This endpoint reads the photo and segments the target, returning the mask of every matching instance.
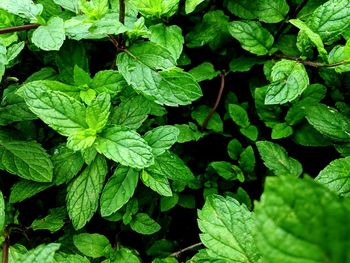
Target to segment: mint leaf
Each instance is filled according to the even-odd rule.
[[[105,254],[108,248],[112,249],[112,248],[109,241],[104,235],[96,234],[83,233],[78,235],[73,236],[73,240],[74,244],[78,249],[80,252],[89,257],[96,258],[103,257]]]
[[[330,107],[323,104],[318,104],[318,105],[307,107],[306,113],[306,117],[309,123],[318,131],[323,135],[335,141],[346,142],[350,140],[350,119],[340,113],[335,109]]]
[[[75,64],[73,73],[74,83],[77,86],[88,84],[87,85],[91,82],[91,78],[89,73],[84,70],[77,65],[76,66]]]
[[[257,18],[256,10],[257,12],[257,7],[256,3],[252,1],[240,0],[229,0],[227,4],[227,9],[236,16],[245,19],[253,19]]]
[[[350,197],[350,157],[345,158],[337,159],[333,161],[322,170],[315,179],[317,181],[322,184],[326,186],[331,190],[341,196]]]
[[[34,196],[38,193],[39,193],[47,189],[53,185],[50,183],[41,183],[28,180],[20,180],[14,184],[11,189],[10,197],[9,198],[9,202],[12,203],[22,202],[22,201]]]
[[[41,49],[47,51],[55,50],[59,50],[63,44],[65,37],[64,22],[62,18],[56,17],[52,17],[47,23],[47,25],[43,26],[43,25],[38,28],[33,32],[32,39],[31,39],[34,44]]]
[[[45,217],[41,219],[36,219],[32,222],[31,227],[34,230],[48,230],[52,233],[56,232],[57,231],[63,227],[65,223],[65,219],[67,215],[66,208],[64,207],[59,207],[57,208],[49,209],[49,214]]]
[[[158,156],[162,154],[167,150],[171,148],[171,147],[177,140],[178,134],[179,136],[179,131],[176,127],[168,125],[164,126],[160,126],[149,131],[143,136],[144,139],[152,149],[153,154],[154,156]]]
[[[189,73],[187,73],[178,68],[174,68],[174,62],[170,53],[165,49],[160,46],[150,43],[142,43],[134,45],[130,48],[128,53],[122,53],[118,55],[117,62],[119,70],[129,84],[138,92],[140,92],[149,97],[159,104],[171,106],[186,105],[197,99],[202,95],[201,90],[198,84]]]
[[[111,100],[110,95],[106,93],[102,93],[97,96],[87,108],[86,111],[86,122],[90,128],[97,132],[100,132],[104,128],[108,121],[109,113],[110,115]]]
[[[106,35],[112,34],[116,35],[121,34],[127,31],[128,29],[119,21],[119,17],[117,13],[107,13],[107,14],[100,18],[89,27],[89,31],[94,34],[99,35],[105,34]]]
[[[169,0],[165,1],[159,0],[132,0],[132,2],[140,13],[144,16],[147,17],[155,17],[160,18],[164,16],[165,17],[169,17],[175,14],[178,8],[180,0]]]
[[[121,130],[121,127],[115,126],[105,130],[99,136],[96,140],[95,148],[98,152],[104,155],[108,158],[113,160],[123,165],[128,166],[135,168],[142,168],[150,166],[154,162],[154,158],[152,153],[152,149],[147,143],[139,134],[134,131],[128,130]]]
[[[242,173],[239,168],[235,166],[228,162],[222,161],[214,161],[216,162],[212,162],[209,164],[218,174],[218,175],[227,180],[234,180],[238,179],[240,181],[244,181],[244,177],[242,174]]]
[[[257,141],[256,144],[260,155],[264,162],[265,166],[273,171],[277,175],[288,176],[286,175],[296,176],[300,176],[302,172],[302,167],[300,163],[296,159],[289,157],[285,149],[277,144],[267,141]]]
[[[287,60],[281,60],[274,65],[271,73],[272,83],[268,86],[268,90],[265,99],[265,104],[283,104],[295,100],[306,89],[309,84],[309,78],[304,66],[298,62]]]
[[[249,126],[244,128],[240,128],[240,132],[245,136],[251,140],[254,141],[256,141],[258,137],[258,131],[257,127],[253,125],[249,125]]]
[[[256,13],[260,21],[267,23],[277,23],[283,20],[289,11],[289,7],[286,0],[277,0],[273,1],[265,0],[258,0],[257,3],[257,8]]]
[[[39,182],[51,182],[53,175],[53,166],[49,156],[41,146],[41,145],[35,142],[31,141],[20,141],[14,140],[7,138],[2,138],[0,134],[0,158],[1,162],[0,169],[5,170],[10,173],[17,175],[25,179],[34,181]]]
[[[288,137],[293,134],[293,128],[285,123],[280,123],[275,125],[274,124],[271,135],[271,139],[279,139]]]
[[[116,255],[116,259],[115,259],[114,263],[121,263],[126,262],[135,263],[139,263],[143,262],[139,259],[139,257],[135,252],[135,251],[125,248],[126,247],[123,247],[119,248],[115,255]]]
[[[98,207],[98,203],[100,194],[101,193],[105,177],[107,173],[107,164],[105,159],[101,156],[97,156],[93,162],[83,170],[81,174],[68,185],[67,192],[67,198],[66,196],[68,214],[70,218],[75,229],[79,229],[83,227],[92,217]]]
[[[54,0],[52,1],[58,5],[59,5],[65,9],[77,14],[78,14],[79,10],[80,10],[79,5],[79,0]]]
[[[188,14],[194,11],[197,6],[203,2],[205,1],[203,0],[186,0],[185,5],[185,10],[186,14]]]
[[[198,225],[201,231],[200,238],[203,243],[207,248],[206,251],[209,257],[218,261],[216,262],[261,262],[261,257],[254,243],[253,234],[255,231],[255,227],[253,213],[250,212],[245,205],[241,205],[238,201],[230,197],[225,198],[217,195],[208,196],[202,209],[198,211]]]
[[[2,0],[0,3],[0,8],[5,10],[10,13],[17,15],[23,18],[30,19],[35,21],[37,16],[40,15],[43,10],[43,6],[40,4],[34,4],[32,0]]]
[[[250,123],[248,115],[245,109],[240,106],[241,105],[233,104],[229,104],[228,107],[228,111],[230,116],[235,123],[239,126],[243,128],[246,128],[250,126]]]
[[[193,68],[188,72],[197,80],[195,81],[199,82],[206,80],[210,80],[218,76],[220,73],[219,71],[215,71],[214,67],[211,63],[207,62],[203,62],[203,63],[194,68]]]
[[[143,183],[154,191],[163,196],[168,196],[168,197],[173,195],[170,185],[170,184],[167,178],[161,175],[153,173],[149,173],[148,171],[144,170],[141,173],[141,179]]]
[[[211,108],[205,105],[201,105],[194,110],[192,111],[191,116],[201,127],[211,110]],[[223,122],[220,116],[217,112],[215,112],[209,121],[206,128],[213,131],[218,133],[223,132]]]
[[[133,195],[137,185],[139,175],[137,171],[129,167],[118,166],[114,172],[114,173],[109,179],[104,188],[102,192],[100,201],[101,211],[101,215],[104,217],[110,216],[113,213],[119,210],[122,206],[126,204]]]
[[[145,235],[149,235],[153,234],[157,232],[161,229],[161,226],[148,215],[149,214],[143,213],[139,213],[135,215],[130,223],[130,227],[136,232]]]
[[[23,96],[30,110],[36,114],[41,119],[52,128],[62,135],[68,136],[82,129],[88,128],[85,120],[86,110],[83,104],[67,95],[61,92],[49,90],[45,85],[39,81],[36,81],[23,85]]]
[[[105,92],[109,94],[112,98],[122,91],[126,86],[127,85],[123,77],[118,71],[112,70],[103,70],[96,73],[91,82],[89,85],[90,88],[94,90],[98,93],[102,93]]]
[[[262,27],[260,23],[253,21],[234,21],[229,24],[228,29],[230,34],[240,42],[242,48],[254,54],[259,55],[267,55],[272,46],[274,41],[273,36],[269,32],[269,31]]]
[[[149,28],[151,34],[149,40],[150,38],[150,41],[155,43],[163,47],[169,51],[172,55],[175,60],[179,59],[183,49],[184,37],[182,36],[182,32],[181,28],[175,25],[170,26],[166,26],[163,24],[158,24],[150,27]]]
[[[350,208],[348,199],[341,199],[323,186],[308,178],[304,178],[303,180],[291,177],[271,177],[266,179],[265,189],[260,202],[257,203],[255,208],[257,229],[256,234],[256,243],[265,260],[272,263],[282,262],[343,262],[348,256],[348,250],[347,225],[345,229],[338,226],[343,224],[349,220],[349,210]]]
[[[47,244],[42,244],[24,254],[20,259],[19,262],[26,263],[49,263],[53,262],[55,252],[60,248],[60,244],[56,243],[51,243]]]
[[[252,57],[240,56],[240,57],[232,59],[230,62],[229,66],[231,71],[234,72],[246,72],[250,70],[255,65],[260,64],[264,64],[265,60],[265,59],[258,57]]]
[[[7,52],[6,47],[1,41],[0,44],[0,81],[1,81],[3,76],[5,72],[6,66],[8,63],[7,56]]]

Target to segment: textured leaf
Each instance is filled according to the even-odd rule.
[[[136,7],[141,14],[146,17],[154,17],[161,18],[162,16],[169,17],[173,15],[177,11],[179,4],[180,0],[132,0],[132,2]]]
[[[273,1],[265,0],[257,0],[257,8],[256,13],[260,21],[262,21],[266,23],[277,23],[283,20],[289,11],[289,7],[286,0],[277,0]]]
[[[235,123],[239,126],[243,128],[246,128],[250,126],[250,123],[248,115],[245,109],[240,106],[241,105],[233,104],[229,104],[228,107],[228,111],[230,116]]]
[[[87,84],[87,85],[91,82],[91,78],[89,73],[84,70],[77,65],[75,65],[74,68],[73,74],[74,84],[77,86],[83,85]]]
[[[64,136],[68,136],[82,129],[88,128],[85,120],[86,110],[83,104],[76,100],[61,92],[49,90],[48,88],[39,81],[35,81],[24,85],[22,88],[24,89],[23,93],[25,101],[32,112],[33,112],[48,125]]]
[[[138,129],[147,118],[149,113],[151,112],[151,105],[150,101],[146,99],[142,96],[136,96],[122,102],[119,106],[115,108],[111,115],[111,123],[119,125],[124,126],[130,129]]]
[[[101,257],[105,255],[105,250],[112,247],[111,246],[109,242],[109,241],[104,235],[96,234],[83,233],[78,235],[73,236],[73,240],[74,244],[78,249],[80,252],[89,257],[96,258],[97,258]]]
[[[9,200],[10,203],[15,203],[20,202],[29,198],[47,189],[53,185],[50,183],[42,183],[26,180],[21,180],[17,182],[12,186],[10,195]]]
[[[238,162],[240,167],[243,171],[245,173],[246,173],[250,174],[254,172],[255,164],[256,162],[253,148],[251,147],[253,146],[249,146],[241,152]]]
[[[285,123],[279,123],[281,124],[277,124],[273,127],[271,135],[271,139],[279,139],[288,137],[293,134],[293,128]]]
[[[8,105],[4,107],[0,107],[0,126],[4,126],[14,122],[25,121],[37,119],[36,115],[35,115],[29,110],[27,105],[23,102],[19,103]]]
[[[150,166],[154,162],[154,158],[152,153],[152,149],[147,143],[139,134],[134,131],[128,130],[122,130],[116,126],[107,129],[97,138],[95,146],[97,151],[103,154],[108,158],[118,162],[123,165],[128,166],[135,168],[142,168]]]
[[[104,128],[108,121],[108,119],[110,112],[111,103],[109,94],[105,93],[102,93],[97,96],[87,108],[86,111],[86,122],[90,128],[95,130],[96,132],[100,132]]]
[[[118,14],[114,13],[107,13],[107,14],[100,18],[94,23],[93,23],[89,29],[91,33],[99,35],[103,34],[107,35],[109,34],[116,35],[121,34],[127,31],[127,27],[126,27],[119,21],[119,17]]]
[[[33,33],[32,38],[32,42],[38,47],[46,51],[57,50],[59,50],[63,44],[65,37],[64,22],[62,18],[56,17],[52,17],[47,23],[47,25],[43,26],[43,25],[36,29]]]
[[[188,14],[194,11],[196,7],[204,1],[205,0],[186,0],[185,5],[185,10],[186,14]]]
[[[162,154],[167,150],[171,148],[171,147],[177,140],[178,134],[179,136],[179,130],[174,126],[167,125],[163,126],[160,126],[149,131],[143,136],[144,139],[152,149],[153,154],[154,156],[158,156]]]
[[[207,62],[203,62],[203,63],[196,67],[190,70],[189,73],[195,78],[197,82],[200,82],[206,80],[210,80],[218,76],[220,73],[219,71],[215,71],[214,67],[211,63]]]
[[[201,127],[211,110],[211,108],[205,105],[201,105],[194,110],[192,111],[191,116]],[[217,133],[223,132],[223,122],[220,116],[217,112],[215,112],[209,121],[206,128],[209,130],[213,130],[215,132],[219,132]]]
[[[212,162],[209,164],[218,174],[218,175],[227,180],[232,180],[241,179],[243,178],[238,178],[240,174],[236,172],[235,166],[228,162],[222,161],[214,161],[216,162]],[[244,178],[243,179],[244,181]]]
[[[117,63],[119,70],[129,84],[138,92],[140,92],[151,98],[156,102],[162,105],[164,104],[169,106],[186,105],[197,99],[202,95],[200,87],[191,75],[178,68],[174,68],[174,62],[171,54],[165,49],[160,46],[147,42],[145,43],[137,44],[129,48],[129,52],[119,54],[117,58]]]
[[[265,99],[265,104],[283,104],[295,100],[306,89],[309,84],[309,78],[305,69],[304,65],[294,61],[286,60],[281,60],[274,65],[271,73],[272,83],[268,86],[268,90]]]
[[[87,258],[82,256],[78,254],[67,254],[60,252],[59,252],[55,253],[55,254],[53,263],[90,263],[90,262]]]
[[[217,261],[223,263],[229,262],[250,263],[261,262],[261,257],[254,244],[253,233],[255,229],[253,214],[247,209],[245,205],[240,205],[238,201],[230,197],[225,198],[217,195],[214,195],[207,198],[204,207],[198,213],[198,224],[201,231],[200,238],[203,243],[207,248],[206,250],[210,258],[223,261]]]
[[[273,44],[274,40],[273,36],[266,29],[262,27],[260,23],[253,21],[234,21],[229,24],[228,29],[231,35],[239,41],[242,46],[242,48],[254,54],[259,55],[266,55],[269,51]]]
[[[141,173],[141,178],[143,183],[154,191],[163,196],[168,196],[168,197],[173,195],[170,185],[170,184],[167,178],[161,175],[157,174],[152,174],[148,172],[144,169]]]
[[[53,2],[59,5],[65,9],[77,14],[78,14],[79,10],[79,0],[53,0]]]
[[[1,41],[0,43],[0,81],[1,81],[3,76],[5,72],[5,67],[7,64],[8,63],[7,58],[7,52],[6,47]],[[0,6],[1,8],[1,3]]]
[[[109,94],[113,97],[122,91],[123,88],[127,85],[123,77],[118,71],[112,70],[103,70],[96,73],[89,86],[91,88],[94,90],[98,93],[100,93],[105,92]]]
[[[181,28],[175,25],[170,26],[166,26],[163,24],[159,24],[149,27],[149,29],[151,33],[150,37],[150,41],[160,45],[161,46],[168,50],[172,55],[175,60],[175,61],[179,58],[183,48],[184,39],[182,35],[182,31]]]
[[[17,15],[23,18],[32,19],[37,17],[42,12],[43,8],[44,7],[40,4],[34,4],[32,0],[1,0],[0,4],[0,8],[4,9],[10,13]]]
[[[79,176],[68,185],[67,192],[67,206],[68,214],[70,218],[75,229],[80,229],[90,220],[97,209],[100,193],[101,193],[105,177],[107,173],[107,165],[105,160],[102,156],[97,156],[93,162],[87,167],[83,171]]]
[[[337,159],[333,161],[322,170],[315,179],[317,181],[322,184],[326,186],[331,190],[341,196],[350,197],[350,157],[345,157],[347,158]]]
[[[307,107],[306,113],[306,117],[309,123],[318,131],[325,136],[335,141],[345,142],[350,141],[350,119],[340,113],[335,109],[330,107],[323,104],[318,104],[318,105]]]
[[[267,262],[276,263],[292,263],[331,262],[338,263],[347,262],[350,254],[348,249],[349,239],[349,226],[345,223],[349,221],[350,210],[349,199],[341,199],[321,185],[308,178],[302,180],[292,177],[269,177],[265,183],[265,190],[260,200],[255,207],[257,226],[256,239],[257,246]]]
[[[255,143],[257,147],[260,155],[266,167],[270,169],[277,175],[288,176],[286,175],[297,176],[301,175],[302,171],[302,167],[300,163],[296,159],[289,157],[285,149],[277,144],[271,142],[265,141],[260,141]]]
[[[161,229],[161,226],[155,221],[151,218],[150,218],[148,214],[144,213],[137,213],[130,223],[130,227],[136,232],[145,235],[149,235],[153,234],[157,232]]]
[[[227,6],[228,10],[236,16],[245,19],[253,19],[257,18],[257,13],[256,15],[257,7],[256,3],[252,1],[240,0],[229,0]]]
[[[137,185],[139,173],[135,170],[129,167],[118,166],[114,172],[114,174],[110,177],[103,190],[100,201],[101,211],[101,216],[106,217],[119,210],[122,206],[126,204],[133,195]]]
[[[0,137],[0,169],[3,169],[12,174],[14,174],[26,179],[39,182],[51,182],[53,175],[53,166],[51,161],[48,155],[42,147],[38,143],[31,141],[20,141],[8,139],[9,140],[4,139]]]
[[[63,227],[65,223],[65,219],[67,215],[66,208],[64,207],[57,207],[59,208],[49,209],[49,214],[45,217],[41,219],[36,219],[32,222],[31,227],[34,230],[48,230],[52,233],[53,233],[57,231]]]
[[[52,263],[53,261],[54,256],[55,252],[59,249],[60,245],[61,244],[55,243],[52,243],[48,244],[42,244],[35,248],[29,251],[21,257],[21,258],[19,262],[24,263]]]
[[[135,252],[129,249],[122,247],[121,248],[120,247],[116,253],[116,258],[114,262],[112,263],[122,263],[126,262],[131,263],[140,263],[142,262],[136,254]]]

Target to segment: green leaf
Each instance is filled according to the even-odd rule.
[[[240,0],[229,0],[227,4],[227,9],[236,16],[245,19],[253,19],[257,18],[256,10],[257,8],[256,3],[252,1]]]
[[[138,129],[147,118],[149,113],[151,112],[151,105],[150,101],[146,99],[142,96],[135,96],[123,102],[117,107],[112,110],[111,118],[111,123],[129,128],[130,129]]]
[[[121,130],[121,127],[115,126],[105,130],[99,136],[96,140],[95,147],[98,152],[104,155],[108,158],[113,160],[123,165],[128,166],[135,168],[142,168],[147,167],[153,164],[154,158],[152,153],[152,149],[147,143],[139,134],[134,131],[128,130]]]
[[[173,153],[169,152],[165,152],[165,153],[155,158],[155,163],[151,166],[146,169],[147,172],[151,174],[157,174],[163,177],[173,180],[178,180],[184,182],[192,182],[195,178],[190,169],[186,165],[178,156]]]
[[[54,259],[54,255],[56,251],[60,248],[60,244],[56,243],[50,243],[48,244],[42,244],[22,255],[19,261],[17,262],[26,263],[52,263]]]
[[[82,256],[78,254],[67,254],[60,252],[59,252],[55,254],[53,263],[90,263],[90,262],[87,258]]]
[[[333,161],[322,170],[315,179],[315,180],[324,185],[336,193],[341,196],[348,197],[350,196],[350,156],[345,158],[337,159]]]
[[[88,30],[92,33],[98,35],[103,35],[101,34],[110,35],[108,34],[115,35],[122,34],[128,30],[128,28],[123,25],[119,20],[119,16],[118,13],[107,13],[107,14],[100,18],[90,26]]]
[[[305,146],[311,146],[315,147],[324,146],[330,146],[333,144],[330,140],[323,136],[315,129],[309,124],[305,123],[297,128],[294,132],[293,136],[293,140],[298,144]]]
[[[231,71],[234,72],[246,72],[251,70],[251,69],[254,65],[263,64],[265,61],[265,59],[258,57],[252,57],[240,56],[240,57],[232,59],[230,62],[229,66]]]
[[[126,86],[127,85],[123,77],[118,71],[112,70],[104,70],[97,72],[89,85],[90,88],[94,90],[98,93],[102,93],[105,92],[109,94],[112,98],[122,91]]]
[[[234,160],[237,160],[239,156],[243,150],[242,144],[236,139],[233,139],[228,143],[227,148],[227,152],[230,158]]]
[[[256,230],[256,243],[266,262],[277,263],[283,262],[287,263],[304,262],[335,262],[340,263],[349,258],[348,241],[348,224],[343,224],[349,220],[350,205],[348,199],[341,199],[323,186],[308,178],[303,179],[303,180],[291,177],[268,177],[265,183],[265,189],[260,201],[255,205],[257,232]],[[345,227],[338,227],[341,225]]]
[[[49,90],[46,85],[40,81],[34,81],[22,86],[24,99],[31,111],[33,112],[48,125],[62,135],[68,136],[82,129],[88,128],[85,120],[86,110],[83,104],[67,95],[61,92]]]
[[[9,200],[10,203],[17,203],[36,195],[36,194],[45,190],[52,186],[52,184],[50,183],[42,183],[26,180],[20,180],[17,182],[12,186],[10,195]]]
[[[142,170],[141,175],[141,179],[143,183],[154,191],[163,196],[165,196],[169,197],[173,195],[170,185],[170,184],[167,178],[161,175],[157,174],[152,174],[146,171],[147,170]]]
[[[63,44],[65,37],[64,22],[62,18],[58,17],[52,17],[47,23],[47,25],[43,25],[38,28],[34,31],[31,39],[34,44],[41,49],[47,51],[55,50],[59,50]]]
[[[207,198],[202,210],[198,211],[198,225],[201,231],[200,238],[203,243],[207,248],[206,251],[209,257],[218,260],[214,262],[235,262],[239,263],[247,262],[256,263],[261,262],[261,257],[254,243],[253,234],[255,231],[255,227],[253,214],[247,209],[245,205],[240,205],[238,201],[230,197],[225,198],[217,195],[212,195]]]
[[[5,224],[5,203],[3,195],[1,191],[0,192],[0,231],[2,234]]]
[[[88,129],[80,130],[76,132],[72,135],[68,137],[67,144],[68,148],[74,150],[72,151],[77,151],[84,150],[92,146],[96,139],[96,131],[92,129]]]
[[[260,23],[253,21],[234,21],[229,24],[228,29],[230,34],[240,42],[242,48],[252,53],[260,56],[268,54],[268,53],[271,48],[273,44],[274,40],[273,36],[269,32],[269,31],[262,27]]]
[[[0,83],[5,72],[6,66],[8,63],[7,56],[7,52],[6,47],[1,41],[0,44]]]
[[[79,10],[80,10],[79,5],[79,0],[53,0],[53,2],[59,5],[65,9],[77,14],[78,14]]]
[[[37,119],[36,115],[35,115],[29,110],[27,106],[24,102],[19,102],[21,103],[11,104],[4,107],[0,107],[0,126],[5,126],[11,123],[16,122],[24,121],[33,120]]]
[[[285,60],[281,60],[274,65],[271,73],[272,83],[268,86],[268,90],[265,99],[265,104],[283,104],[295,100],[298,96],[302,94],[309,84],[309,78],[304,66],[304,65],[295,61]]]
[[[273,127],[271,135],[271,139],[279,139],[288,137],[293,134],[293,128],[287,124],[285,123],[280,123],[278,124],[277,124]]]
[[[101,216],[105,217],[109,216],[120,209],[124,205],[128,202],[133,195],[137,185],[139,175],[137,171],[129,167],[118,166],[111,177],[110,177],[103,190],[101,195],[100,202]]]
[[[256,141],[258,137],[258,130],[256,126],[252,125],[249,126],[244,128],[240,128],[240,132],[245,136],[251,140],[254,141]]]
[[[80,8],[82,12],[88,16],[90,18],[95,19],[99,19],[103,17],[108,11],[109,5],[108,0],[91,0],[93,1],[80,0],[79,5]]]
[[[91,78],[89,73],[84,70],[77,65],[76,66],[75,64],[73,73],[74,72],[73,76],[74,80],[74,84],[77,86],[88,84],[91,82]]]
[[[194,110],[192,111],[191,116],[200,126],[202,126],[204,122],[211,110],[212,109],[205,105],[201,105]],[[223,122],[220,116],[217,112],[215,112],[209,121],[206,128],[213,131],[218,133],[223,132]]]
[[[222,161],[214,161],[216,162],[212,162],[209,164],[218,174],[218,175],[227,180],[235,180],[237,179],[241,181],[242,180],[244,180],[244,176],[242,179],[241,172],[236,166],[235,166],[228,162]]]
[[[51,182],[53,175],[53,166],[49,156],[41,146],[41,145],[33,141],[21,141],[13,140],[9,138],[3,138],[0,133],[0,158],[1,162],[0,169],[6,170],[8,172],[19,176],[25,179],[40,182]]]
[[[87,108],[86,111],[86,122],[90,128],[96,131],[96,132],[100,132],[104,128],[108,121],[109,113],[110,115],[111,100],[110,95],[106,93],[102,93],[97,96]]]
[[[175,14],[178,8],[180,0],[165,0],[167,1],[161,0],[132,0],[132,2],[141,14],[146,17],[155,17],[159,18],[164,17],[169,17]]]
[[[141,263],[141,261],[134,251],[131,250],[123,247],[120,247],[116,253],[116,259],[112,262],[115,263],[122,263],[126,262],[131,263]],[[110,262],[105,262],[108,263]]]
[[[23,18],[30,19],[35,21],[37,16],[39,16],[43,10],[43,6],[40,4],[34,4],[32,0],[2,0],[0,3],[0,8],[5,10],[10,13],[17,15]]]
[[[155,25],[149,27],[149,29],[151,33],[149,40],[163,47],[169,51],[172,55],[175,60],[179,59],[183,49],[184,37],[182,36],[182,32],[181,28],[175,25],[169,26],[165,26],[163,23]]]
[[[202,133],[200,132],[195,124],[191,123],[189,124],[176,124],[175,127],[179,129],[180,132],[177,141],[179,143],[183,143],[191,141],[197,141],[202,137]]]
[[[250,123],[248,115],[245,109],[239,105],[235,104],[229,104],[228,107],[228,111],[230,116],[235,123],[239,126],[243,128],[246,128],[250,126]]]
[[[80,252],[89,257],[96,258],[103,257],[108,248],[112,249],[109,241],[105,236],[100,234],[96,234],[82,233],[83,234],[75,235],[73,236],[73,240],[74,244],[78,249]]]
[[[151,43],[143,42],[145,43],[136,44],[130,47],[128,53],[122,53],[117,56],[117,64],[120,72],[126,80],[137,92],[141,92],[146,96],[151,98],[159,104],[171,106],[186,105],[199,98],[202,94],[200,87],[191,75],[174,66],[175,62],[169,52],[161,46]]]
[[[321,5],[314,11],[312,15],[307,21],[307,23],[312,30],[316,33],[320,35],[323,41],[329,43],[333,42],[338,39],[340,34],[348,29],[350,21],[350,3],[346,0],[330,0],[325,3]]]
[[[323,104],[318,104],[318,105],[307,107],[306,113],[306,117],[309,123],[318,131],[323,135],[335,141],[346,142],[350,141],[350,119],[340,113],[335,109],[330,107]]]
[[[193,68],[188,72],[197,80],[195,81],[199,82],[206,80],[210,80],[218,76],[220,73],[219,71],[215,71],[214,67],[211,63],[207,62],[203,62],[203,63],[194,68]]]
[[[289,11],[289,7],[286,0],[277,0],[273,1],[265,0],[258,0],[256,5],[257,5],[256,15],[257,15],[260,21],[267,23],[277,23],[283,20],[288,13]]]
[[[160,126],[149,131],[143,136],[144,139],[152,149],[152,151],[154,156],[158,156],[162,154],[167,150],[171,148],[173,144],[177,141],[177,138],[179,134],[179,130],[174,126],[167,125],[163,126]]]
[[[79,229],[83,227],[92,217],[98,207],[98,203],[100,194],[101,193],[105,177],[108,171],[106,161],[103,157],[97,156],[93,162],[83,170],[81,174],[68,185],[67,192],[67,198],[66,196],[68,214],[70,218],[75,229]]]
[[[130,223],[130,225],[131,229],[138,233],[145,235],[149,235],[153,234],[157,232],[161,229],[161,226],[148,215],[149,214],[143,213],[137,213]]]
[[[216,10],[214,11],[209,11],[203,16],[202,23],[197,23],[193,30],[189,32],[186,36],[186,45],[190,48],[200,47],[208,44],[211,49],[215,50],[221,47],[225,43],[226,43],[229,35],[227,27],[229,23],[229,17],[225,15],[222,10]]]
[[[257,141],[256,144],[260,155],[266,167],[273,171],[276,175],[287,176],[287,175],[294,176],[300,176],[302,172],[302,167],[300,163],[296,159],[289,157],[287,151],[282,147],[277,144],[267,141]]]
[[[253,148],[251,147],[253,146],[249,146],[241,152],[238,162],[241,169],[242,169],[244,173],[246,173],[250,174],[254,172],[255,164],[256,162]]]
[[[66,208],[64,207],[59,207],[57,208],[49,209],[49,214],[45,217],[41,219],[36,219],[32,222],[31,227],[34,230],[48,230],[52,233],[56,232],[64,226],[66,217],[67,215]]]
[[[178,202],[179,198],[179,195],[177,193],[173,193],[173,195],[168,197],[162,197],[160,201],[160,211],[163,212],[168,211],[175,207]]]
[[[194,11],[197,6],[203,2],[205,1],[203,0],[186,0],[185,5],[185,10],[186,14],[188,14]]]

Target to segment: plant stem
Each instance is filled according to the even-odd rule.
[[[171,254],[170,256],[173,257],[179,258],[183,252],[185,252],[196,248],[203,245],[203,244],[204,243],[200,242],[198,243],[197,243],[185,248]]]
[[[125,21],[125,0],[119,0],[119,20],[123,25]]]
[[[0,30],[0,34],[4,34],[9,33],[23,31],[37,28],[41,25],[39,24],[26,24],[28,25],[14,26],[15,27],[1,28]]]
[[[8,255],[9,247],[10,243],[8,234],[5,233],[5,239],[2,245],[2,263],[8,263]]]
[[[287,56],[283,54],[274,54],[273,56],[277,58],[279,58],[296,61],[304,65],[313,67],[317,68],[322,67],[333,67],[350,63],[350,61],[344,61],[333,63],[326,63],[316,62],[312,61],[304,60],[300,58],[292,56]]]
[[[220,88],[218,93],[217,98],[213,107],[210,112],[207,116],[202,125],[201,131],[202,129],[202,131],[206,129],[209,122],[216,110],[219,105],[222,95],[225,85],[225,74],[223,73],[220,74],[221,80]]]

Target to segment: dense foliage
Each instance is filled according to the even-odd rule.
[[[142,262],[165,263],[187,262],[246,263],[350,263],[350,113],[349,98],[350,74],[350,0],[222,0],[0,0],[0,225],[3,263],[33,263]]]

